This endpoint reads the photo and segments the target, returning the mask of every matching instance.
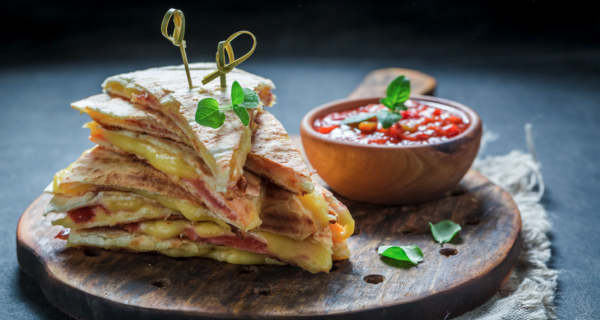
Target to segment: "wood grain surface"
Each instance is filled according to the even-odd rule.
[[[423,205],[392,207],[359,204],[343,198],[356,220],[359,233],[348,240],[352,255],[350,260],[335,264],[330,273],[312,274],[293,266],[238,266],[201,258],[176,259],[156,254],[65,248],[65,242],[54,238],[61,228],[50,224],[52,217],[42,218],[42,210],[51,197],[43,194],[25,211],[19,222],[17,233],[17,254],[21,268],[40,283],[41,288],[52,304],[73,317],[85,319],[156,319],[169,316],[187,319],[218,318],[279,318],[368,319],[441,319],[454,317],[479,305],[496,293],[508,277],[516,260],[520,245],[520,215],[510,196],[481,175],[471,171],[465,177],[458,188],[446,197]],[[462,225],[463,229],[453,243],[443,245],[458,251],[456,255],[446,256],[440,254],[441,246],[433,241],[427,223],[450,219]],[[383,245],[419,245],[424,253],[424,261],[417,266],[379,257],[375,249]]]
[[[388,84],[398,76],[403,75],[407,76],[410,80],[411,84],[411,94],[431,95],[435,95],[435,92],[437,84],[436,80],[431,76],[416,70],[397,68],[386,68],[373,71],[368,74],[354,91],[350,94],[349,98],[357,98],[379,96],[385,95]]]
[[[510,195],[477,173],[469,170],[457,188],[440,199],[420,205],[400,206],[382,206],[363,204],[339,197],[348,206],[356,221],[357,231],[348,241],[352,256],[349,260],[335,263],[329,274],[312,274],[292,266],[239,266],[201,258],[176,259],[153,253],[134,253],[93,249],[81,250],[65,247],[65,241],[53,238],[62,228],[51,225],[52,216],[44,218],[41,213],[51,196],[43,195],[36,199],[22,215],[17,228],[17,254],[19,263],[24,272],[38,281],[44,293],[53,305],[72,317],[84,319],[162,319],[168,317],[180,319],[213,319],[236,318],[275,319],[450,319],[480,305],[496,293],[508,278],[516,261],[521,243],[521,225],[520,214]],[[376,249],[382,245],[405,245],[418,244],[424,252],[424,261],[416,266],[378,256]],[[447,219],[460,223],[463,229],[453,242],[442,247],[432,239],[428,224]],[[385,72],[378,70],[379,79],[370,79],[371,73],[353,94],[375,95],[392,80],[396,70]],[[414,92],[416,79],[411,76]]]

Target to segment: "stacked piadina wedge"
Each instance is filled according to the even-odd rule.
[[[348,259],[350,255],[346,240],[354,232],[354,222],[347,208],[327,190],[314,183],[299,152],[292,143],[280,122],[262,107],[274,105],[273,84],[270,80],[236,69],[227,75],[227,88],[222,89],[217,81],[189,90],[183,66],[150,69],[110,77],[103,82],[104,93],[73,103],[72,107],[94,119],[84,126],[91,130],[90,138],[97,146],[87,151],[73,164],[57,173],[46,191],[54,195],[44,212],[60,215],[52,224],[66,227],[56,238],[67,239],[67,247],[97,247],[138,252],[157,252],[174,257],[204,257],[235,264],[292,264],[312,272],[328,272],[334,260]],[[251,109],[249,126],[244,125],[233,111],[226,111],[224,124],[216,129],[200,125],[194,120],[198,102],[209,97],[226,106],[230,102],[231,85],[234,81],[257,92],[260,99],[259,108]],[[193,83],[201,83],[202,78],[216,69],[213,63],[190,64]]]

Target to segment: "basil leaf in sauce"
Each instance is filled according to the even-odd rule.
[[[409,99],[410,93],[410,80],[406,76],[402,75],[392,81],[388,86],[386,93],[386,98],[383,98],[379,101],[392,111],[401,110],[407,110],[403,103]]]
[[[440,244],[451,241],[451,240],[461,229],[460,225],[453,222],[449,220],[445,220],[435,224],[429,223],[433,237]]]
[[[210,127],[214,129],[218,128],[224,124],[225,118],[225,114],[220,110],[218,102],[213,98],[206,98],[198,102],[198,108],[195,115],[195,119],[197,123],[201,125]]]
[[[408,246],[380,246],[378,249],[378,253],[383,256],[398,260],[412,262],[413,264],[417,264],[423,260],[423,252],[418,246],[414,245],[410,245]]]
[[[394,124],[402,119],[402,117],[400,114],[386,110],[384,110],[377,113],[377,117],[383,128],[386,129],[390,128]]]
[[[356,115],[351,116],[345,119],[340,122],[342,124],[348,124],[357,123],[369,120],[370,119],[377,116],[378,114],[377,112],[374,112],[370,113],[360,113]]]

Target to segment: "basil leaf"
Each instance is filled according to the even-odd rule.
[[[384,104],[386,107],[392,111],[405,110],[407,110],[407,108],[404,104],[404,102],[398,102],[394,103],[392,98],[383,98],[381,100],[380,98],[380,103]]]
[[[383,256],[398,260],[406,261],[410,261],[414,264],[418,264],[419,262],[423,260],[423,252],[418,246],[414,245],[410,245],[408,246],[380,246],[378,249],[378,253]]]
[[[390,97],[387,97],[380,99],[380,103],[381,103],[385,106],[392,111],[394,111],[396,103],[394,99]]]
[[[198,108],[195,115],[195,119],[197,123],[201,125],[210,127],[214,129],[218,128],[224,124],[225,118],[225,114],[219,109],[219,105],[217,101],[213,98],[206,98],[198,102]]]
[[[238,105],[244,102],[244,93],[240,84],[236,81],[234,81],[232,87],[231,92],[231,96],[232,104],[234,105]]]
[[[449,220],[445,220],[435,224],[429,223],[431,230],[433,236],[436,241],[441,244],[450,241],[461,229],[460,225],[453,222]]]
[[[395,108],[392,110],[395,110],[397,104],[407,101],[410,95],[410,80],[403,75],[401,75],[392,81],[388,86],[386,93],[387,98],[391,98],[388,103]]]
[[[243,102],[239,104],[240,107],[247,108],[254,108],[258,107],[259,103],[259,97],[257,93],[251,89],[247,88],[243,88]]]
[[[249,124],[249,115],[247,109],[243,107],[234,105],[233,108],[234,111],[238,116],[243,124],[246,126]]]
[[[404,102],[398,102],[394,107],[395,111],[404,110],[404,111],[408,110],[406,106],[405,107]]]
[[[360,113],[356,115],[349,117],[345,119],[340,122],[342,124],[350,124],[365,121],[377,116],[378,113],[374,112],[370,113]]]
[[[378,120],[381,124],[384,129],[388,129],[389,128],[397,122],[401,120],[402,116],[400,114],[386,110],[385,110],[377,112],[377,116]]]

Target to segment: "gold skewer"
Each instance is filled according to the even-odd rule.
[[[161,27],[161,31],[164,36],[176,46],[180,48],[185,68],[189,86],[191,90],[193,87],[189,69],[188,62],[185,50],[186,42],[183,40],[185,31],[185,20],[183,12],[180,10],[171,8],[173,9],[168,10],[163,19]],[[168,25],[172,17],[175,27],[172,36],[169,36],[167,31]]]
[[[252,55],[256,47],[256,38],[251,32],[245,31],[239,31],[230,36],[226,41],[219,42],[216,57],[216,61],[217,71],[214,72],[204,77],[201,83],[206,84],[220,76],[221,88],[227,88],[226,79],[226,74],[232,71],[235,67],[243,62]],[[252,37],[254,42],[252,48],[248,53],[236,60],[230,42],[243,33],[248,34]],[[225,65],[225,51],[227,52],[230,63]]]

